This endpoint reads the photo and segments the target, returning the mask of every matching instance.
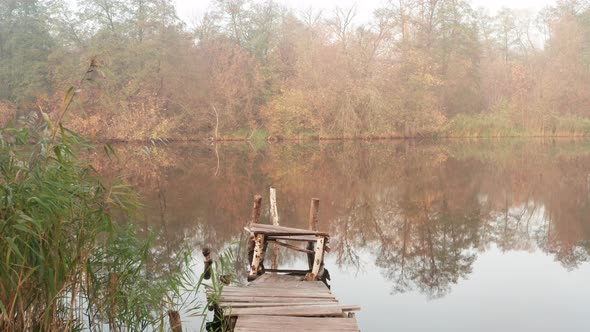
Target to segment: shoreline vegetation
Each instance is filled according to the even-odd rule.
[[[210,277],[198,273],[193,261],[193,249],[187,243],[171,253],[154,242],[160,231],[136,223],[143,212],[138,193],[118,177],[106,180],[97,170],[88,158],[89,154],[96,154],[97,148],[86,139],[63,126],[61,121],[76,98],[76,88],[71,87],[66,94],[56,123],[42,110],[38,118],[34,112],[15,126],[0,127],[0,251],[2,258],[0,265],[0,331],[109,331],[182,330],[180,314],[205,318],[209,300],[201,302],[197,293],[208,287],[219,293],[220,282],[213,278],[207,285],[203,280],[218,275],[233,275],[231,256],[233,248],[229,248],[218,256],[219,260],[205,269]],[[118,158],[115,150],[107,143],[104,147],[105,158],[112,163]],[[85,75],[80,82],[78,89],[85,83]]]
[[[98,141],[143,142],[160,139],[179,140],[210,139],[224,141],[238,140],[349,139],[373,139],[415,137],[549,137],[590,135],[590,27],[590,3],[578,0],[557,0],[555,4],[534,12],[504,8],[492,14],[467,0],[410,0],[386,2],[366,21],[357,20],[355,7],[345,8],[296,10],[274,1],[244,0],[212,0],[209,8],[190,25],[178,18],[173,0],[81,0],[76,7],[66,0],[14,1],[0,2],[0,127],[42,111],[55,122],[65,93],[92,61],[83,90],[76,91],[77,98],[65,120],[73,131]]]

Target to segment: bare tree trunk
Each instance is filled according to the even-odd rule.
[[[216,123],[215,126],[215,140],[217,140],[219,136],[219,115],[217,110],[215,106],[213,104],[212,107],[214,111]]]

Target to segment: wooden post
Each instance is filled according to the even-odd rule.
[[[309,216],[308,223],[309,221],[309,230],[316,231],[318,231],[318,221],[319,203],[319,199],[317,198],[312,198],[310,207]]]
[[[263,264],[265,252],[265,234],[258,234],[255,238],[255,245],[250,272],[248,277],[248,281],[252,281],[256,279],[263,271]]]
[[[308,224],[309,230],[314,231],[318,231],[318,227],[319,221],[318,222],[319,204],[319,198],[312,198],[311,201],[309,213]],[[308,266],[311,271],[314,263],[314,254],[308,254]],[[314,250],[314,242],[308,242],[306,249],[309,250]]]
[[[252,215],[251,219],[248,224],[249,225],[259,223],[260,219],[261,211],[262,196],[260,195],[255,195],[254,197],[254,201],[252,211]],[[252,263],[254,251],[255,245],[253,236],[250,236],[248,240],[248,261]]]
[[[270,187],[270,208],[272,223],[275,226],[279,226],[279,218],[277,204],[276,193],[276,189],[272,187]]]
[[[319,276],[320,269],[323,265],[323,260],[325,244],[325,237],[318,237],[316,242],[314,259],[312,268],[310,273],[306,274],[305,280],[312,281],[317,280],[318,274]]]
[[[270,193],[269,197],[270,201],[270,212],[273,226],[279,226],[279,219],[277,203],[276,194],[276,190],[274,187],[270,187]],[[276,246],[272,246],[272,260],[271,269],[278,269],[278,264],[279,248]]]
[[[261,211],[262,195],[255,195],[254,200],[252,211],[252,215],[250,223],[251,224],[259,223],[260,219]]]
[[[204,257],[204,265],[203,278],[208,281],[211,277],[211,272],[213,261],[210,254],[210,249],[208,248],[202,248],[202,253]]]
[[[168,312],[169,320],[172,332],[182,332],[182,324],[179,312],[177,311],[172,311],[172,310]]]

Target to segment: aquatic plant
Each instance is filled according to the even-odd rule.
[[[199,290],[201,279],[192,273],[191,258],[189,248],[175,254],[167,264],[172,267],[160,274],[161,267],[149,260],[155,248],[149,238],[139,236],[141,229],[132,221],[138,210],[138,200],[131,187],[121,184],[106,185],[90,164],[80,157],[81,153],[95,152],[94,147],[82,137],[62,126],[60,122],[74,96],[74,90],[70,89],[64,101],[64,107],[57,123],[53,123],[47,115],[31,116],[16,127],[0,129],[0,331],[46,331],[101,330],[120,331],[163,330],[167,323],[166,317],[181,310],[199,311],[197,297],[190,294]],[[110,157],[115,151],[107,144],[104,149]]]

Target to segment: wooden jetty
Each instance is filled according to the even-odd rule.
[[[265,331],[279,331],[283,332],[302,331],[360,331],[353,311],[361,310],[359,306],[341,304],[327,285],[328,273],[324,266],[324,256],[329,250],[329,233],[317,231],[319,199],[312,199],[309,221],[309,230],[279,226],[274,193],[271,187],[271,213],[273,220],[273,225],[260,224],[261,196],[255,196],[251,222],[245,228],[249,235],[249,258],[251,265],[248,277],[249,283],[246,287],[223,286],[217,309],[227,322],[230,329],[236,332]],[[308,258],[308,269],[302,270],[277,269],[275,260],[272,269],[264,269],[264,260],[269,244],[282,247],[306,254]]]

